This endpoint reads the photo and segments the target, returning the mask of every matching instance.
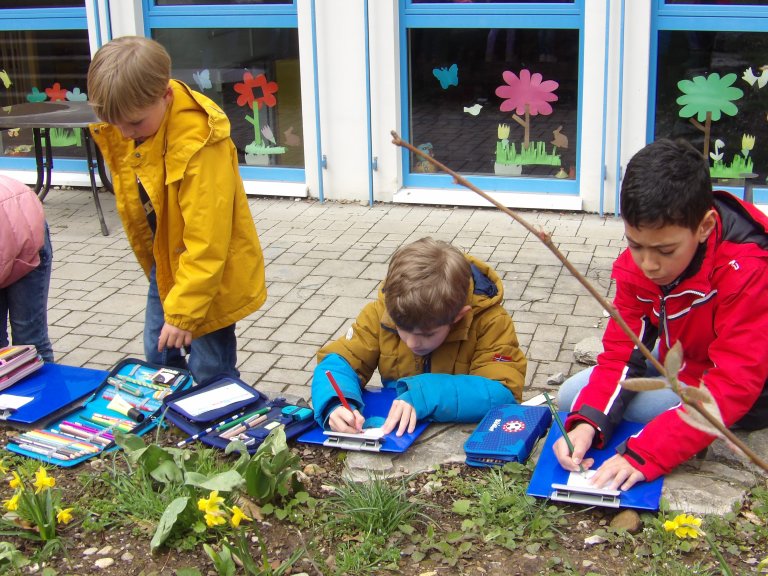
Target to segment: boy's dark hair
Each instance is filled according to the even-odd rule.
[[[398,328],[408,331],[427,330],[451,324],[467,302],[471,275],[470,264],[462,253],[455,247],[445,242],[426,237],[399,248],[391,259],[383,288],[386,310]]]
[[[713,204],[713,195],[708,163],[699,151],[686,141],[661,139],[647,145],[633,156],[629,162],[622,182],[620,203],[621,215],[625,222],[634,228],[659,228],[670,225],[676,225],[695,231]]]

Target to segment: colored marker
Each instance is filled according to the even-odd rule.
[[[213,432],[220,430],[222,426],[224,426],[244,416],[244,413],[241,412],[223,420],[219,423],[189,437],[177,443],[177,447],[182,447],[196,440]]]

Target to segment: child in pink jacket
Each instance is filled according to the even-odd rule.
[[[53,362],[52,346],[48,335],[47,316],[47,302],[52,260],[52,251],[48,228],[41,202],[30,188],[16,180],[0,175],[0,347],[8,346],[9,341],[7,325],[9,318],[13,345],[33,344],[46,362]]]

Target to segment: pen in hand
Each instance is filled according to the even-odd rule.
[[[325,370],[325,374],[335,391],[342,405],[348,410],[352,413],[354,413],[348,402],[334,378],[332,374],[329,370]]]
[[[545,391],[544,396],[545,400],[552,414],[553,418],[557,424],[565,441],[571,455],[574,453],[574,447],[567,433],[563,423],[556,409],[555,408],[549,395]],[[586,472],[580,461],[579,466],[579,471],[582,476],[586,478]]]

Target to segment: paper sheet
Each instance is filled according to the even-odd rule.
[[[176,402],[177,406],[192,416],[196,416],[234,403],[253,398],[254,394],[249,392],[236,383],[232,383],[209,391],[191,395]]]
[[[11,394],[0,394],[0,410],[16,410],[21,407],[33,400],[33,397],[20,396]]]
[[[590,483],[590,479],[596,474],[596,470],[591,469],[586,471],[582,476],[581,472],[570,472],[566,485],[570,487],[582,487],[594,489],[598,488]]]

